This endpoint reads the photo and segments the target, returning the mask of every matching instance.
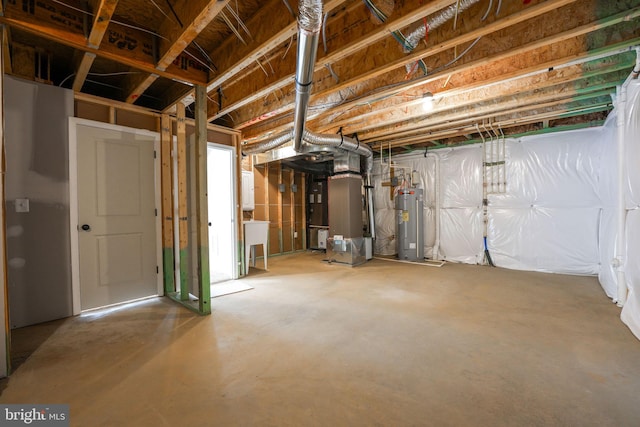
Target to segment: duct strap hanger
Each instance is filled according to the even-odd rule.
[[[360,145],[360,143],[357,133],[354,133],[352,136],[357,142],[356,152],[359,149]]]
[[[342,146],[344,142],[343,127],[340,127],[338,131],[339,135],[340,133],[341,141],[338,147],[340,147]]]
[[[307,83],[302,83],[295,79],[296,85],[298,85],[302,87],[308,87],[312,85],[313,83],[313,81],[311,81]]]
[[[428,147],[425,147],[425,150],[423,155],[425,159],[427,157],[428,149]]]

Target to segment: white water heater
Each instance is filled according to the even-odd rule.
[[[418,188],[400,189],[395,198],[396,220],[396,245],[398,258],[402,260],[421,261],[424,259],[423,203],[423,190]]]

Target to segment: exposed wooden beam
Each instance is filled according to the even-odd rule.
[[[504,83],[496,82],[495,84],[480,82],[466,86],[442,92],[433,98],[433,110],[427,113],[424,112],[421,98],[416,98],[401,104],[396,104],[358,116],[357,123],[350,119],[336,121],[318,130],[322,132],[335,127],[342,127],[344,132],[348,134],[357,131],[361,139],[386,134],[396,134],[398,128],[411,128],[407,121],[413,116],[444,116],[448,119],[450,114],[461,111],[466,107],[477,106],[492,101],[498,102],[501,98],[508,98],[514,93],[518,93],[522,96],[533,91],[539,92],[548,88],[570,83],[576,94],[584,90],[588,90],[604,82],[611,82],[614,86],[621,83],[634,63],[625,56],[619,63],[607,62],[608,67],[603,67],[592,72],[584,64],[580,64],[523,77]],[[526,97],[527,103],[534,102],[533,98]],[[521,105],[521,98],[516,98]]]
[[[394,13],[398,18],[383,25],[374,27],[370,32],[354,41],[347,31],[341,38],[341,46],[325,56],[320,50],[315,66],[315,72],[321,69],[327,65],[348,57],[358,50],[364,49],[389,36],[391,32],[398,30],[414,22],[422,17],[426,16],[454,3],[457,0],[436,0],[424,5],[422,0],[409,0],[404,3],[401,9]],[[209,114],[209,120],[213,120],[250,103],[263,98],[269,94],[291,84],[295,69],[295,55],[291,55],[290,60],[291,66],[284,69],[276,79],[265,75],[259,71],[252,74],[246,78],[247,83],[235,85],[240,87],[235,91],[242,96],[236,95],[234,99],[230,100],[228,105]],[[575,0],[560,0],[564,1],[577,1]]]
[[[161,117],[161,182],[162,204],[163,262],[164,284],[165,294],[169,294],[176,291],[175,284],[174,257],[175,251],[174,236],[173,171],[173,140],[172,123],[171,118],[164,113]]]
[[[208,78],[208,74],[200,69],[187,63],[183,67],[173,64],[164,71],[156,70],[153,52],[147,47],[153,45],[152,35],[142,31],[113,24],[106,30],[109,36],[105,43],[101,43],[99,49],[87,45],[82,24],[84,16],[80,12],[65,8],[50,0],[42,0],[34,3],[33,12],[23,10],[20,4],[7,3],[4,16],[0,16],[0,23],[14,27],[30,33],[85,52],[93,53],[100,57],[121,63],[137,69],[151,73],[156,73],[164,77],[194,84],[205,84]]]
[[[109,25],[114,12],[118,3],[118,0],[100,0],[96,10],[95,9],[92,28],[87,41],[88,46],[98,49],[100,45]]]
[[[184,0],[174,5],[175,12],[180,17],[181,21],[186,23],[181,29],[174,21],[167,19],[162,23],[159,29],[159,33],[166,38],[161,40],[160,47],[161,49],[160,58],[156,67],[160,70],[164,70],[175,60],[212,20],[216,18],[225,7],[229,4],[230,0]]]
[[[491,81],[495,82],[516,77],[535,70],[544,70],[586,57],[580,54],[572,55],[558,59],[543,59],[566,52],[583,52],[588,43],[587,34],[603,30],[636,18],[640,15],[640,8],[635,8],[590,23],[505,50],[493,53],[483,51],[481,56],[465,61],[419,79],[407,80],[398,75],[384,81],[389,87],[371,94],[357,97],[334,108],[328,113],[322,111],[310,112],[309,119],[316,120],[315,125],[324,120],[327,125],[336,121],[332,118],[341,112],[345,113],[344,119],[364,114],[363,107],[377,102],[381,99],[385,99],[384,103],[394,103],[386,99],[397,94],[413,94],[422,93],[429,84],[451,75],[459,79],[458,83],[467,81],[466,72],[474,70],[474,84],[485,84]],[[505,71],[498,61],[507,62],[516,57],[520,57],[518,67],[509,66],[514,71]],[[486,77],[480,78],[477,70],[482,68],[491,71],[493,75],[488,82]],[[246,133],[246,137],[252,137],[264,131],[254,125],[251,131]],[[613,33],[598,35],[599,39],[619,38],[621,34]],[[287,127],[289,123],[285,120],[281,126],[269,126],[274,133]],[[630,38],[624,45],[633,45],[636,39]],[[491,47],[498,45],[503,43],[492,43]]]
[[[419,134],[423,134],[463,126],[473,122],[478,123],[498,115],[510,114],[516,117],[521,114],[525,114],[530,111],[536,111],[580,101],[603,97],[608,98],[617,82],[612,82],[592,92],[588,92],[578,95],[572,84],[555,86],[543,91],[531,91],[529,96],[531,100],[530,104],[523,105],[519,99],[504,99],[496,103],[492,102],[474,107],[462,108],[454,113],[434,117],[428,116],[421,120],[417,121],[411,126],[403,127],[401,131],[389,132],[371,137],[364,135],[360,137],[363,142],[369,143],[390,142],[391,146],[403,145],[398,142],[403,137]]]
[[[139,76],[133,75],[128,78],[123,85],[125,89],[125,93],[128,93],[125,103],[133,103],[156,81],[159,75],[154,73],[152,74]],[[131,85],[135,85],[132,88]]]
[[[180,281],[180,300],[185,301],[189,300],[189,244],[188,213],[187,160],[186,137],[185,110],[184,105],[178,104],[177,109],[177,186],[178,207],[179,247]]]
[[[94,13],[93,24],[87,42],[87,46],[98,50],[116,7],[118,0],[100,0]],[[74,91],[80,92],[84,83],[96,56],[95,53],[85,52],[76,72],[72,87]]]
[[[176,14],[185,25],[181,27],[174,19],[165,18],[158,31],[160,35],[160,57],[156,65],[157,70],[164,71],[184,52],[189,45],[198,35],[226,6],[230,0],[183,0],[173,6]],[[160,75],[153,73],[147,76],[130,76],[124,86],[129,89],[126,92],[126,102],[133,103],[148,89]]]
[[[493,61],[500,58],[494,55],[501,53],[512,57],[525,52],[516,50],[515,44],[519,39],[529,51],[566,40],[633,19],[635,14],[626,10],[613,16],[576,27],[572,20],[563,20],[558,23],[568,30],[556,35],[552,35],[529,43],[522,37],[516,38],[512,33],[498,34],[491,44],[478,54],[478,60],[473,62],[466,58],[472,58],[473,51],[457,63],[469,63],[465,71],[482,65],[482,61]],[[418,82],[427,82],[423,79],[406,80],[406,72],[398,66],[414,62],[417,57],[410,57],[411,61],[401,61],[393,63],[391,67],[383,66],[376,69],[368,69],[359,65],[354,69],[363,68],[379,81],[378,85],[394,85],[393,89],[366,96],[357,96],[364,90],[371,89],[371,85],[364,87],[350,97],[357,97],[356,101],[344,103],[340,108],[344,110],[352,109],[356,103],[367,104],[378,98],[384,98],[388,93],[412,87]],[[506,18],[510,21],[510,26],[520,24],[519,30],[523,34],[527,34],[531,31],[537,31],[541,20],[552,19],[547,3],[555,5],[555,1],[549,1]],[[451,38],[453,42],[446,41],[423,51],[421,58],[430,58],[430,63],[441,64],[447,63],[453,55],[452,48],[464,40],[468,42],[480,34],[488,35],[482,28],[469,34]],[[342,90],[351,89],[363,83],[370,75],[366,73],[358,73],[355,77],[343,83],[333,85],[312,95],[312,102],[327,103],[328,96],[334,96]],[[460,65],[454,65],[437,73],[431,72],[427,80],[437,76],[449,75],[461,71]],[[272,116],[289,112],[291,106],[290,99],[280,103],[281,107],[270,111],[268,115]],[[564,8],[562,12],[572,14],[582,6],[576,2],[576,7]],[[310,121],[324,113],[320,110],[309,115]],[[246,122],[237,126],[240,130],[250,123],[254,126],[254,122]],[[514,46],[514,48],[500,51],[504,46]],[[591,17],[590,13],[582,12],[585,18]],[[447,47],[450,51],[442,51],[441,46]],[[564,6],[572,6],[566,4],[565,0],[561,0]],[[560,11],[556,10],[553,12],[556,17]],[[539,21],[528,21],[535,17]],[[494,24],[487,24],[490,30]],[[504,22],[495,25],[502,27]]]
[[[80,63],[77,67],[73,83],[72,89],[77,92],[80,92],[85,82],[92,65],[96,56],[94,53],[89,52],[85,52],[82,56]]]
[[[271,0],[249,20],[247,26],[256,30],[252,33],[253,41],[246,46],[236,46],[229,40],[209,55],[214,58],[220,58],[219,68],[220,70],[207,86],[207,92],[210,92],[232,77],[241,72],[248,66],[258,59],[285,42],[297,33],[297,23],[289,13],[281,0]],[[324,3],[324,12],[331,11],[346,2],[348,0],[329,0]],[[294,0],[289,2],[293,8],[297,8],[298,2]],[[268,16],[269,22],[267,26],[265,22]]]
[[[195,169],[196,186],[195,201],[196,208],[195,223],[197,247],[197,264],[199,292],[198,299],[200,314],[211,314],[210,293],[211,286],[210,277],[209,254],[208,199],[207,188],[207,125],[206,116],[207,100],[204,86],[198,86],[194,89],[196,93],[195,112]]]
[[[553,120],[589,114],[596,112],[607,111],[611,109],[611,101],[607,102],[592,104],[586,106],[582,105],[571,107],[561,106],[557,108],[553,108],[537,114],[527,115],[520,115],[517,117],[507,117],[497,118],[491,123],[496,129],[500,128],[505,129],[535,123],[539,123],[547,119]],[[472,123],[466,126],[453,129],[445,129],[441,131],[430,133],[424,132],[417,135],[401,138],[394,140],[391,146],[392,148],[408,144],[413,145],[443,139],[449,139],[476,132],[475,124]],[[372,144],[372,149],[377,150],[381,147],[388,148],[389,144],[387,140],[383,142]]]

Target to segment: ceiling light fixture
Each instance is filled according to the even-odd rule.
[[[425,92],[423,95],[422,99],[422,103],[423,111],[425,112],[429,112],[433,110],[433,94],[430,92]]]

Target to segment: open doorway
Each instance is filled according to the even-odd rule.
[[[232,279],[238,279],[237,257],[236,195],[234,179],[235,175],[235,148],[217,144],[209,143],[207,151],[207,178],[209,234],[209,253],[210,279],[212,285]]]

